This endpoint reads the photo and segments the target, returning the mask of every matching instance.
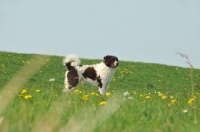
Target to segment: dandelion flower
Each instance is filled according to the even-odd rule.
[[[162,93],[159,93],[158,96],[162,96]]]
[[[38,89],[35,91],[38,93],[41,91]]]
[[[192,98],[186,103],[191,104],[193,101],[194,103],[194,98]]]
[[[27,91],[28,90],[24,89],[20,92],[23,94],[27,92]]]
[[[147,94],[146,99],[150,99],[150,96],[148,95]]]
[[[91,95],[95,95],[95,92],[91,92]]]
[[[32,98],[32,96],[31,95],[27,95],[23,98],[28,99]]]
[[[76,93],[82,93],[82,91],[78,90],[73,91]]]
[[[101,105],[103,105],[107,103],[105,101],[101,101],[100,104]]]
[[[112,93],[108,92],[107,91],[106,96],[110,96],[111,94]]]
[[[74,92],[79,92],[79,90],[75,90]]]
[[[97,96],[100,96],[100,94],[98,93],[94,94]]]
[[[162,95],[162,98],[163,100],[168,98],[167,97],[165,94],[163,97]]]
[[[83,100],[87,101],[88,100],[88,96],[90,95],[85,95],[82,97],[82,101]]]
[[[171,99],[171,104],[173,104],[177,103],[177,100],[173,99],[172,101]]]

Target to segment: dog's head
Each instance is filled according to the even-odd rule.
[[[104,61],[103,61],[106,65],[107,66],[112,68],[116,68],[118,65],[118,58],[115,56],[108,55],[104,57]]]

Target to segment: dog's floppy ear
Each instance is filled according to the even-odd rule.
[[[110,56],[108,55],[104,57],[104,62],[107,66],[109,64],[110,60]]]

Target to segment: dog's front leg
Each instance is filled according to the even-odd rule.
[[[105,86],[101,86],[103,87],[99,87],[99,92],[101,95],[105,95],[107,91],[107,87]]]

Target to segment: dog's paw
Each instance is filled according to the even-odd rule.
[[[65,88],[61,91],[64,92],[69,92],[71,90],[67,88]]]

